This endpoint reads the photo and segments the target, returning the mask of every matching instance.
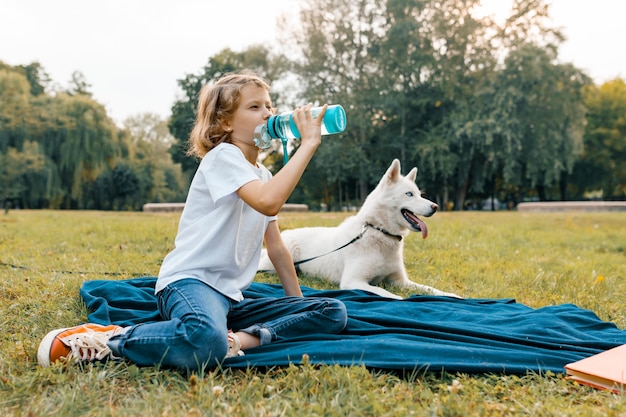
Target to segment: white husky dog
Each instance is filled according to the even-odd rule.
[[[300,270],[307,275],[320,277],[339,284],[341,289],[361,289],[386,297],[400,299],[401,297],[375,285],[385,280],[394,285],[411,288],[418,292],[436,295],[458,297],[454,294],[444,292],[409,280],[403,263],[403,239],[412,231],[421,232],[423,238],[427,238],[428,232],[426,224],[416,216],[431,216],[439,209],[436,204],[422,197],[420,191],[415,183],[417,168],[413,168],[405,177],[401,175],[400,162],[395,158],[377,186],[368,196],[357,214],[346,219],[338,227],[311,227],[286,230],[281,233],[284,241]],[[259,265],[259,271],[273,271],[274,267],[264,250]]]

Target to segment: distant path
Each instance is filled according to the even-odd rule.
[[[591,212],[606,211],[626,211],[626,202],[600,201],[566,201],[564,202],[531,202],[518,204],[517,209],[518,211],[529,212],[550,212],[573,211]]]
[[[184,207],[185,203],[148,203],[143,205],[143,212],[182,212]],[[286,204],[282,207],[281,211],[286,212],[304,212],[308,211],[308,205],[304,204]]]

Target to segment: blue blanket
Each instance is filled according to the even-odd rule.
[[[313,364],[364,365],[369,368],[412,372],[421,370],[475,373],[525,374],[529,371],[562,373],[564,365],[626,343],[626,330],[621,330],[614,324],[600,320],[593,312],[568,304],[533,309],[509,299],[457,299],[420,295],[401,300],[389,300],[363,291],[319,290],[303,287],[304,295],[310,297],[334,297],[346,303],[349,316],[347,328],[339,335],[312,334],[299,338],[247,350],[245,356],[228,359],[224,365],[235,368],[284,366],[301,363],[304,353]],[[155,277],[146,277],[119,281],[103,280],[85,282],[79,291],[90,312],[88,320],[93,323],[127,325],[160,320],[154,294]],[[280,297],[284,293],[279,285],[254,283],[243,293],[247,297]]]

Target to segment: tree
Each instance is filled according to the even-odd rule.
[[[17,71],[10,69],[0,69],[0,152],[7,152],[9,146],[21,151],[24,141],[28,138],[27,131],[32,117],[31,102],[32,97],[30,92],[31,88],[25,75]]]
[[[67,88],[66,93],[72,96],[81,95],[91,97],[92,93],[89,91],[92,86],[88,82],[86,78],[82,72],[78,71],[74,71],[72,74],[71,79]]]
[[[6,153],[0,153],[0,201],[5,205],[10,202],[24,207],[24,195],[29,191],[29,178],[40,176],[44,170],[45,158],[41,153],[37,142],[26,141],[24,144],[24,151],[19,151],[12,147],[9,147]]]
[[[420,72],[422,87],[416,92],[422,99],[409,102],[411,110],[421,113],[419,121],[411,127],[412,136],[417,137],[412,146],[411,155],[422,169],[422,173],[434,187],[443,191],[437,198],[441,204],[448,207],[448,189],[453,191],[453,208],[462,210],[469,188],[480,193],[493,174],[488,162],[490,151],[490,134],[489,94],[493,89],[494,74],[497,63],[496,54],[492,47],[492,34],[496,32],[495,23],[488,19],[478,19],[473,16],[473,9],[478,5],[479,1],[447,0],[436,5],[429,1],[420,16],[422,44],[431,45],[430,58]]]
[[[626,82],[619,78],[607,82],[599,86],[588,86],[584,91],[584,102],[587,109],[587,123],[584,135],[584,152],[580,160],[576,163],[572,180],[574,190],[579,198],[585,198],[586,194],[596,191],[600,191],[600,196],[606,199],[624,199],[626,195],[626,142]]]
[[[31,87],[29,92],[33,96],[44,94],[51,80],[49,76],[39,62],[34,62],[27,65],[20,65],[13,67],[0,61],[0,71],[4,70],[13,72],[24,75]]]
[[[499,77],[499,88],[494,101],[499,104],[495,112],[499,120],[508,119],[509,121],[495,139],[504,141],[497,158],[502,170],[504,181],[517,186],[527,185],[531,188],[535,188],[540,199],[547,200],[546,189],[553,186],[560,186],[560,199],[565,200],[565,178],[572,170],[583,149],[582,135],[584,130],[584,107],[582,101],[582,88],[589,82],[587,77],[571,65],[555,64],[548,50],[528,44],[512,52],[507,58],[505,66]]]
[[[139,209],[147,201],[181,201],[185,191],[180,166],[172,163],[169,151],[173,138],[167,130],[167,122],[155,115],[147,114],[127,119],[125,129],[120,130],[107,115],[103,106],[94,100],[86,89],[88,85],[80,73],[74,72],[74,84],[70,94],[61,92],[47,94],[37,87],[43,69],[37,64],[21,67],[11,67],[1,64],[0,69],[0,197],[6,196],[19,202],[22,207],[41,208]]]
[[[383,143],[378,149],[384,149],[386,145],[394,144],[378,136],[379,128],[373,123],[385,114],[381,112],[382,76],[380,61],[383,47],[382,38],[387,24],[385,14],[385,0],[361,0],[357,1],[341,0],[309,1],[301,10],[299,29],[290,34],[298,46],[297,59],[293,67],[302,85],[302,98],[314,102],[344,104],[348,120],[348,129],[341,135],[326,139],[318,151],[315,160],[315,169],[322,169],[325,181],[315,181],[316,185],[325,184],[325,188],[319,191],[326,201],[331,195],[344,189],[343,185],[356,181],[357,187],[354,193],[357,200],[362,201],[368,193],[369,187],[378,180],[381,170],[385,170],[390,161],[377,153],[374,147]],[[341,141],[340,147],[335,141]]]
[[[382,77],[377,77],[379,94],[377,100],[380,105],[376,119],[372,121],[378,132],[379,142],[374,144],[375,153],[385,156],[381,164],[386,165],[394,158],[399,158],[404,167],[414,161],[412,148],[428,113],[428,104],[433,100],[430,91],[430,74],[434,65],[434,47],[427,28],[431,13],[426,7],[427,2],[408,0],[387,1],[384,17],[386,24],[380,48],[377,48],[375,58],[380,64]]]
[[[127,118],[123,123],[124,127],[129,131],[129,139],[127,159],[130,163],[137,176],[142,202],[171,202],[184,200],[186,189],[180,164],[174,164],[169,150],[175,139],[169,132],[166,121],[156,114],[146,113]]]
[[[436,63],[432,71],[430,91],[423,92],[434,101],[422,137],[415,147],[415,154],[424,171],[445,193],[450,186],[454,194],[454,209],[462,209],[468,193],[494,196],[496,183],[503,187],[535,187],[545,200],[547,188],[563,183],[581,149],[581,129],[584,118],[580,89],[588,80],[580,71],[569,65],[556,64],[556,50],[563,36],[549,25],[547,6],[540,0],[516,0],[510,18],[500,27],[488,18],[478,19],[473,18],[473,9],[479,2],[450,0],[441,2],[438,10],[433,11],[425,32],[431,37]]]
[[[61,184],[62,194],[58,203],[60,208],[84,208],[83,200],[84,184],[93,182],[104,169],[112,166],[121,152],[117,127],[107,115],[103,105],[84,95],[69,96],[61,93],[52,98],[47,97],[35,103],[35,107],[39,108],[44,119],[44,129],[40,134],[40,140],[47,156],[55,163]]]

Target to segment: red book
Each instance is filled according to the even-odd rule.
[[[600,353],[573,363],[567,364],[565,368],[569,378],[581,384],[587,385],[596,388],[610,390],[616,393],[626,394],[626,345],[622,345]]]

